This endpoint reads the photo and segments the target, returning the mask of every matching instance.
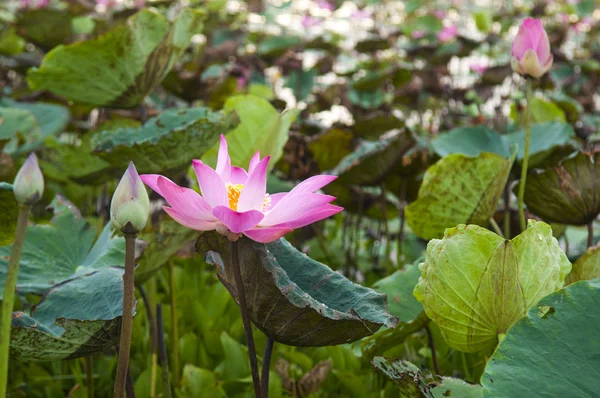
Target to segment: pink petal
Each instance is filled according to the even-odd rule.
[[[311,193],[306,194],[294,195],[287,195],[277,203],[265,217],[261,223],[261,226],[271,226],[279,224],[291,222],[303,216],[312,209],[317,208],[335,200],[333,196]]]
[[[252,170],[249,174],[243,189],[240,194],[237,206],[238,211],[257,210],[262,211],[266,192],[266,186],[267,170],[270,157],[269,155],[260,161]]]
[[[193,160],[192,164],[195,171],[202,195],[208,204],[213,208],[217,206],[226,206],[228,203],[227,189],[225,183],[217,173],[215,170],[204,164],[199,160]]]
[[[285,192],[283,193],[277,193],[269,195],[270,201],[270,209],[271,209],[282,199],[289,193]]]
[[[231,167],[231,162],[230,157],[228,153],[228,147],[227,142],[224,135],[221,133],[220,140],[220,146],[219,148],[217,165],[215,171],[220,176],[223,181],[230,181]]]
[[[192,218],[209,221],[215,221],[214,217],[212,213],[212,209],[208,203],[195,191],[191,189],[182,187],[179,186],[170,180],[162,176],[159,176],[157,184],[160,191],[156,191],[166,200],[168,204],[180,214],[184,216],[189,216]]]
[[[295,194],[312,193],[318,190],[327,185],[336,179],[337,179],[337,176],[329,175],[317,175],[309,178],[299,184],[290,191],[289,194]]]
[[[167,178],[157,174],[142,174],[144,175],[140,175],[141,180],[149,187],[160,195],[163,196],[161,193],[157,182],[159,177]]]
[[[511,55],[520,61],[529,49],[535,51],[541,64],[546,64],[551,57],[550,45],[548,37],[541,20],[538,19],[526,18],[520,26],[512,46]]]
[[[257,242],[264,243],[269,243],[274,241],[293,231],[293,229],[283,223],[282,225],[270,227],[260,228],[255,228],[245,231],[244,234],[249,238]]]
[[[213,209],[213,215],[219,219],[230,231],[237,234],[243,232],[256,226],[264,217],[263,213],[256,210],[252,210],[244,212],[238,212],[225,206],[219,206]]]
[[[260,151],[257,151],[253,156],[250,161],[248,171],[248,173],[251,173],[254,168],[260,161]]]
[[[182,214],[175,209],[163,205],[163,208],[167,214],[177,222],[182,225],[189,228],[196,230],[204,231],[213,230],[216,228],[217,222],[215,221],[209,221],[203,220],[186,215]]]
[[[313,223],[329,217],[338,213],[344,209],[338,206],[328,204],[318,209],[309,212],[303,216],[291,222],[290,226],[295,229],[300,228]]]
[[[232,168],[231,166],[231,171],[230,182],[233,184],[245,184],[248,177],[248,175],[244,169],[240,167],[233,166]]]

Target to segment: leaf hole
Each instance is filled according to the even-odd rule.
[[[547,318],[555,313],[555,309],[554,307],[542,305],[538,307],[538,314],[539,318],[543,319],[547,319]]]

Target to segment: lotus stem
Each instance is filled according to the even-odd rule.
[[[125,233],[126,246],[125,259],[125,272],[123,277],[124,285],[123,310],[122,316],[117,369],[114,390],[114,398],[124,398],[129,361],[131,342],[133,315],[133,311],[135,299],[134,271],[135,265],[135,241],[137,234]]]
[[[434,342],[433,335],[429,326],[426,326],[425,329],[427,333],[428,339],[428,341],[431,351],[433,368],[437,375],[442,375],[442,373],[437,360],[437,355]]]
[[[587,246],[589,248],[593,246],[594,242],[594,235],[593,220],[587,224],[588,233]]]
[[[130,368],[128,365],[126,376],[126,383],[125,387],[126,395],[127,398],[135,398],[135,394],[134,385],[130,370]]]
[[[395,328],[386,329],[375,334],[363,340],[361,344],[361,349],[363,354],[363,358],[370,361],[374,357],[382,354],[389,349],[402,343],[412,334],[424,328],[429,324],[430,320],[423,310],[413,321],[399,325]]]
[[[525,231],[526,227],[526,223],[524,211],[524,197],[528,167],[531,130],[531,110],[532,88],[532,78],[527,78],[527,95],[526,93],[527,104],[525,114],[525,131],[526,129],[525,140],[524,155],[522,164],[521,179],[519,186],[518,199],[518,207],[521,230]]]
[[[253,337],[252,328],[249,317],[244,287],[239,264],[239,251],[238,242],[231,241],[231,262],[236,288],[237,295],[241,313],[244,329],[246,337],[250,363],[255,394],[257,398],[263,397],[262,392],[258,369],[255,346]]]
[[[18,215],[15,238],[11,250],[11,255],[8,263],[2,306],[2,310],[0,324],[0,397],[4,397],[7,395],[9,354],[11,325],[12,321],[12,311],[14,306],[15,296],[15,292],[22,250],[25,238],[30,206],[26,205],[20,205]]]
[[[502,231],[497,223],[493,217],[493,216],[489,218],[489,221],[491,225],[494,230],[499,236],[503,238],[505,237]]]
[[[172,335],[171,342],[172,359],[173,363],[173,382],[176,390],[179,386],[180,369],[179,362],[179,339],[177,317],[177,312],[175,288],[174,271],[174,265],[173,261],[169,261],[169,283],[171,311],[171,333]]]
[[[140,285],[138,289],[143,300],[145,309],[146,309],[147,319],[149,326],[151,342],[151,370],[150,393],[150,397],[156,397],[156,379],[158,364],[157,358],[158,344],[155,318],[152,309],[152,304],[146,292],[144,287]]]
[[[87,394],[88,398],[94,398],[94,394],[93,371],[93,359],[91,355],[85,357],[86,378],[87,388]]]
[[[267,337],[266,345],[264,350],[262,368],[261,377],[263,397],[268,398],[269,384],[270,366],[272,354],[273,349],[275,341],[271,338]]]
[[[162,371],[163,386],[165,395],[166,398],[172,398],[172,395],[170,383],[170,376],[169,372],[167,352],[166,347],[164,336],[164,326],[162,312],[162,306],[159,302],[156,309],[157,335],[158,339],[159,361]]]

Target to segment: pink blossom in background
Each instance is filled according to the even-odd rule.
[[[319,25],[321,24],[321,20],[312,16],[308,14],[306,14],[302,20],[302,25],[304,28],[308,28]]]
[[[520,26],[517,35],[514,40],[511,52],[511,64],[513,71],[522,75],[527,75],[538,78],[544,75],[550,68],[553,62],[553,58],[548,37],[541,20],[538,19],[526,18]]]
[[[335,2],[332,0],[318,0],[318,4],[317,2],[318,7],[322,9],[326,9],[330,11],[334,11],[335,9]]]
[[[442,29],[443,30],[438,33],[438,39],[443,42],[447,42],[450,41],[456,37],[458,33],[458,29],[456,25],[451,25],[453,26],[447,26]]]
[[[44,8],[50,5],[50,0],[33,0],[35,1],[29,0],[20,0],[19,4],[19,8]]]
[[[214,170],[197,159],[192,162],[199,184],[201,195],[192,189],[180,187],[166,177],[154,174],[141,175],[141,180],[165,199],[169,206],[162,207],[175,221],[189,228],[202,231],[215,230],[233,240],[238,239],[242,234],[257,242],[268,243],[278,239],[294,230],[339,213],[343,208],[330,204],[336,197],[315,193],[338,177],[327,175],[318,175],[305,180],[287,193],[266,194],[267,171],[270,156],[261,159],[258,151],[251,159],[248,170],[231,165],[226,138],[221,135],[217,166]]]
[[[356,19],[367,19],[371,17],[372,13],[371,11],[364,9],[360,9],[353,11],[351,14],[351,18]]]
[[[442,10],[437,10],[433,12],[433,14],[437,19],[442,20],[445,18],[446,14],[446,12]]]
[[[420,39],[426,36],[426,31],[420,30],[416,30],[412,32],[411,37],[414,39]]]
[[[144,8],[145,4],[145,0],[136,0],[135,3],[137,8]]]
[[[474,63],[470,65],[470,70],[476,73],[481,74],[485,73],[485,71],[489,68],[486,64],[482,63]]]

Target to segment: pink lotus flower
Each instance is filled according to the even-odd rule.
[[[416,30],[412,32],[411,37],[414,39],[420,39],[426,36],[426,31],[422,30]]]
[[[266,194],[267,169],[270,157],[261,158],[258,151],[252,158],[247,172],[243,168],[232,166],[225,137],[221,135],[221,140],[217,165],[215,170],[198,160],[192,162],[202,195],[191,189],[180,187],[165,177],[158,175],[141,175],[142,180],[165,199],[169,205],[162,208],[176,221],[189,228],[202,231],[215,230],[232,240],[236,240],[243,234],[256,242],[267,243],[276,240],[297,228],[305,226],[338,213],[343,208],[330,204],[336,197],[314,193],[338,177],[323,175],[314,176],[302,182],[288,193]]]
[[[308,14],[306,14],[303,19],[302,21],[302,25],[304,28],[308,28],[319,25],[321,24],[321,20],[312,16]]]
[[[458,29],[456,25],[451,25],[453,26],[447,26],[442,29],[443,30],[438,33],[438,39],[443,42],[447,42],[450,41],[456,37],[458,33]]]
[[[334,11],[335,9],[335,1],[331,0],[318,0],[318,4],[317,2],[318,7],[322,9],[326,9],[330,11]]]
[[[483,74],[488,68],[489,67],[485,64],[481,63],[474,63],[470,65],[471,72],[472,71],[478,74]]]
[[[535,78],[543,76],[552,66],[553,58],[548,37],[540,19],[526,18],[522,23],[513,44],[511,54],[511,64],[513,71],[523,75],[529,75]]]

